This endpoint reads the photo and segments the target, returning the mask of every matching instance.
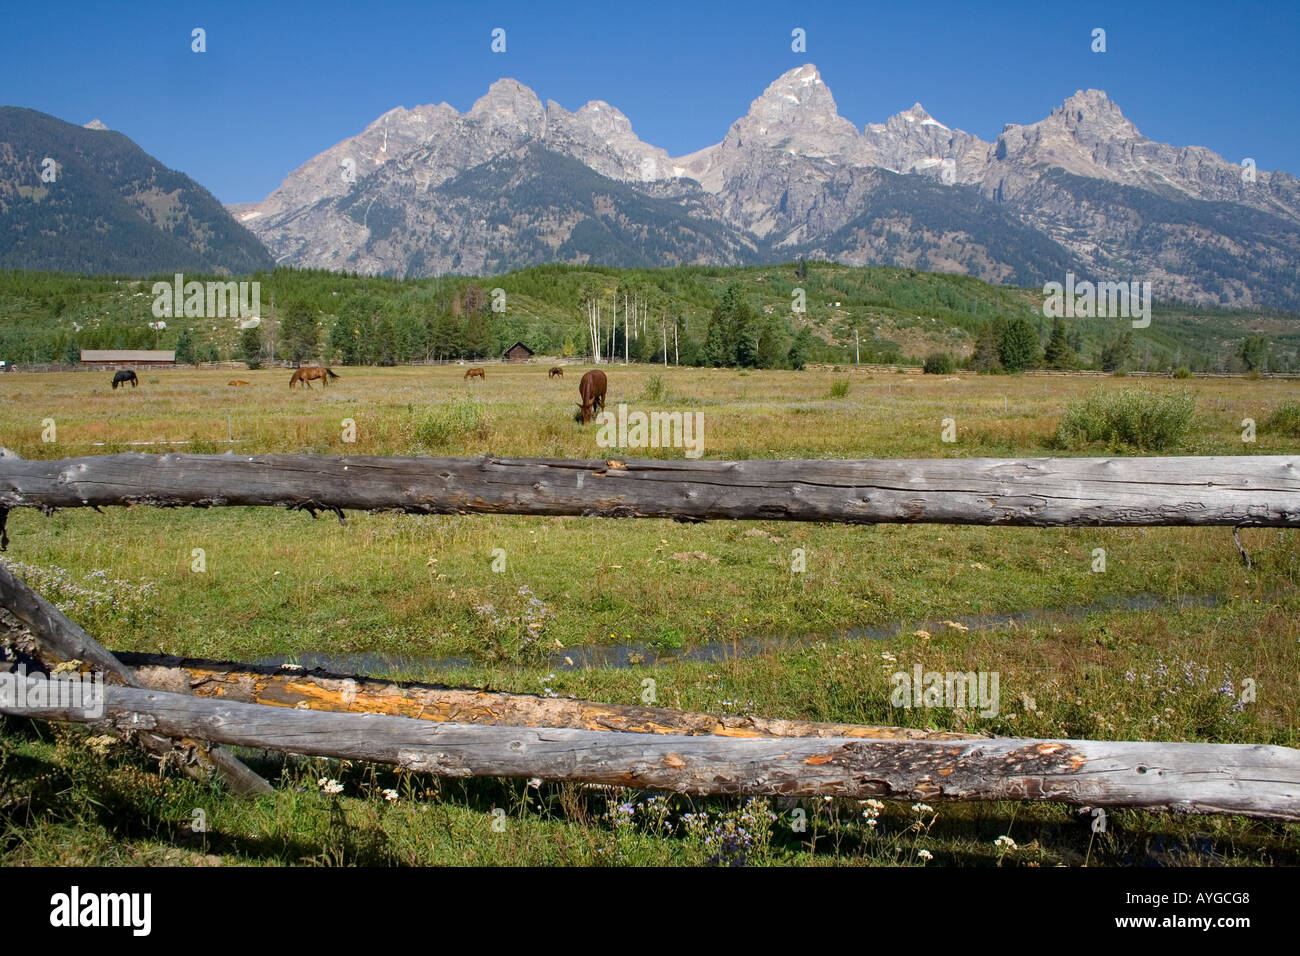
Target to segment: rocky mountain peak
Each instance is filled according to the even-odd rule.
[[[83,128],[101,131],[106,131],[109,129],[100,119],[96,118],[85,124],[83,124]]]
[[[925,109],[920,102],[915,102],[912,107],[891,117],[891,121],[898,121],[919,126],[934,126],[947,131],[948,127],[934,119]]]
[[[1145,181],[1155,170],[1142,170],[1132,154],[1134,148],[1148,142],[1103,90],[1078,90],[1041,121],[1024,126],[1009,124],[999,136],[994,155],[995,162],[1022,168],[1059,167],[1072,174],[1135,183]]]
[[[572,115],[595,133],[615,137],[628,135],[633,131],[630,119],[619,110],[602,100],[589,101]]]
[[[1092,89],[1077,91],[1052,112],[1046,122],[1055,121],[1062,124],[1077,138],[1085,142],[1100,142],[1141,138],[1140,132],[1123,114],[1118,105],[1111,100],[1104,91]]]
[[[806,64],[783,74],[767,87],[763,94],[752,102],[748,116],[768,126],[791,122],[804,126],[828,127],[844,121],[839,116],[833,96],[814,65]]]
[[[812,157],[839,156],[853,149],[858,135],[855,125],[839,115],[833,96],[813,64],[806,64],[783,74],[765,89],[763,94],[753,101],[746,116],[736,122],[727,137],[728,145],[736,146],[755,141],[762,146],[783,145],[789,152]]]
[[[512,128],[524,132],[539,133],[545,128],[546,112],[541,101],[532,89],[512,78],[503,78],[491,84],[486,94],[477,100],[466,115],[468,119],[493,127]]]
[[[918,101],[911,107],[890,117],[885,123],[870,123],[864,128],[862,158],[863,163],[902,173],[917,173],[939,178],[945,182],[975,182],[985,164],[990,145],[970,134],[952,129],[934,119]]]
[[[591,231],[605,236],[610,208],[622,209],[633,229],[654,229],[667,201],[678,205],[667,217],[686,233],[662,241],[663,261],[724,261],[744,248],[787,257],[795,252],[856,263],[887,261],[967,271],[1008,282],[1063,272],[1070,260],[1101,271],[1118,260],[1148,269],[1181,296],[1225,304],[1261,301],[1260,294],[1295,296],[1268,278],[1229,285],[1181,265],[1202,240],[1177,233],[1155,242],[1131,239],[1131,226],[1151,211],[1142,199],[1107,190],[1115,183],[1160,193],[1166,203],[1172,188],[1192,199],[1239,203],[1275,216],[1278,240],[1300,250],[1300,186],[1294,178],[1262,171],[1247,185],[1238,167],[1201,147],[1174,147],[1144,138],[1103,90],[1079,90],[1035,123],[1007,126],[994,144],[938,121],[919,103],[861,130],[841,115],[816,66],[806,63],[775,78],[718,143],[677,158],[638,138],[628,117],[606,101],[592,100],[572,113],[513,79],[498,80],[464,115],[447,105],[390,110],[363,131],[303,164],[267,200],[231,210],[271,247],[278,261],[318,267],[425,273],[481,268],[484,262],[572,261],[594,254],[575,239],[583,217],[602,217]],[[585,209],[571,193],[549,194],[545,176],[584,176],[583,169],[606,180],[581,179],[615,204]],[[1226,227],[1189,205],[1185,214],[1205,231],[1254,250],[1248,227]],[[1090,201],[1074,180],[1048,174],[1058,169],[1095,182],[1107,202]],[[500,213],[516,225],[484,235],[481,225]]]
[[[545,143],[548,148],[578,160],[597,172],[615,179],[641,181],[669,178],[677,174],[666,151],[641,141],[633,131],[630,119],[618,109],[602,100],[593,100],[571,113],[554,101],[547,101]]]

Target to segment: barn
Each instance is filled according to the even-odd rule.
[[[536,353],[522,342],[517,342],[504,352],[504,360],[508,363],[515,364],[530,361],[534,354]]]
[[[116,368],[121,366],[142,367],[173,367],[176,363],[174,350],[84,350],[80,350],[80,360],[84,365],[94,368]]]

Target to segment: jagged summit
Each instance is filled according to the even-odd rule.
[[[818,87],[826,87],[815,64],[809,63],[787,71],[771,83],[765,90],[765,94],[777,93],[778,94]]]
[[[1229,269],[1214,275],[1176,264],[1197,262],[1194,246],[1220,240],[1270,256],[1245,233],[1253,219],[1231,228],[1193,208],[1178,214],[1198,223],[1155,242],[1133,238],[1132,222],[1145,222],[1143,237],[1153,234],[1143,202],[1107,193],[1106,205],[1089,204],[1052,170],[1193,201],[1232,202],[1278,218],[1279,229],[1300,230],[1300,186],[1291,176],[1261,171],[1247,183],[1239,167],[1200,147],[1172,147],[1144,137],[1102,89],[1077,90],[1035,123],[1008,124],[993,143],[936,120],[919,102],[861,130],[843,116],[815,64],[807,63],[776,76],[716,143],[677,159],[637,137],[628,115],[597,98],[570,112],[512,77],[498,80],[463,114],[446,105],[391,109],[363,131],[303,164],[265,201],[231,209],[288,264],[420,275],[471,268],[473,262],[599,261],[599,248],[611,249],[608,228],[647,229],[672,220],[727,230],[704,241],[693,225],[680,231],[680,247],[664,254],[664,263],[762,246],[776,256],[798,253],[850,262],[889,261],[966,271],[999,281],[1036,276],[1046,262],[1113,263],[1146,264],[1182,297],[1235,305],[1259,300]],[[635,195],[689,209],[689,221],[639,203]],[[1269,239],[1291,248],[1300,267],[1300,232]],[[542,203],[541,173],[563,179]],[[584,221],[580,207],[606,218]]]
[[[90,122],[83,124],[83,128],[92,130],[105,131],[110,130],[100,119],[96,118],[90,121]]]
[[[936,126],[945,130],[950,129],[932,117],[925,109],[920,102],[915,102],[911,108],[898,114],[894,118],[910,123],[914,123],[924,126]]]
[[[499,127],[510,126],[529,131],[545,129],[546,111],[539,97],[531,88],[511,78],[503,78],[492,83],[486,94],[476,101],[466,116]]]
[[[840,124],[853,125],[840,117],[832,94],[821,78],[814,64],[806,64],[781,75],[766,88],[763,94],[752,102],[747,117],[766,127],[790,123],[807,128],[830,129]]]
[[[1054,110],[1045,122],[1058,120],[1078,136],[1101,139],[1133,139],[1142,137],[1137,127],[1124,116],[1119,106],[1101,90],[1090,89],[1077,91]]]

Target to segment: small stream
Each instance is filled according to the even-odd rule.
[[[923,629],[937,635],[944,631],[948,619],[975,631],[1079,620],[1098,612],[1171,610],[1217,606],[1226,599],[1219,595],[1176,596],[1138,595],[1111,598],[1089,604],[921,621],[896,621],[880,625],[806,635],[766,635],[699,644],[689,648],[667,648],[643,642],[583,646],[551,651],[541,666],[557,671],[590,668],[625,668],[681,662],[711,662],[752,657],[809,646],[824,641],[862,641],[881,640]],[[309,670],[318,668],[336,674],[362,674],[379,677],[429,670],[443,671],[484,665],[469,656],[431,657],[376,653],[340,654],[308,651],[293,656],[294,662]],[[260,665],[278,666],[289,661],[287,657],[269,657],[254,662]]]

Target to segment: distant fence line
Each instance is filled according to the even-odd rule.
[[[1129,371],[1119,374],[1098,370],[1087,370],[1029,369],[1020,374],[1027,376],[1048,376],[1110,378],[1135,377],[1174,378],[1173,372],[1163,371]],[[909,374],[923,374],[923,367],[919,365],[886,365],[843,363],[808,363],[805,367],[811,370],[855,369],[874,373]],[[1250,372],[1189,372],[1191,378],[1217,378],[1244,379],[1250,376]],[[1282,372],[1259,372],[1257,378],[1287,381],[1300,380],[1300,373]],[[957,375],[973,376],[981,374],[968,369],[957,368],[952,372],[933,376],[937,379]],[[985,377],[992,379],[1007,379],[1013,377],[1008,375],[990,375],[985,373]]]

